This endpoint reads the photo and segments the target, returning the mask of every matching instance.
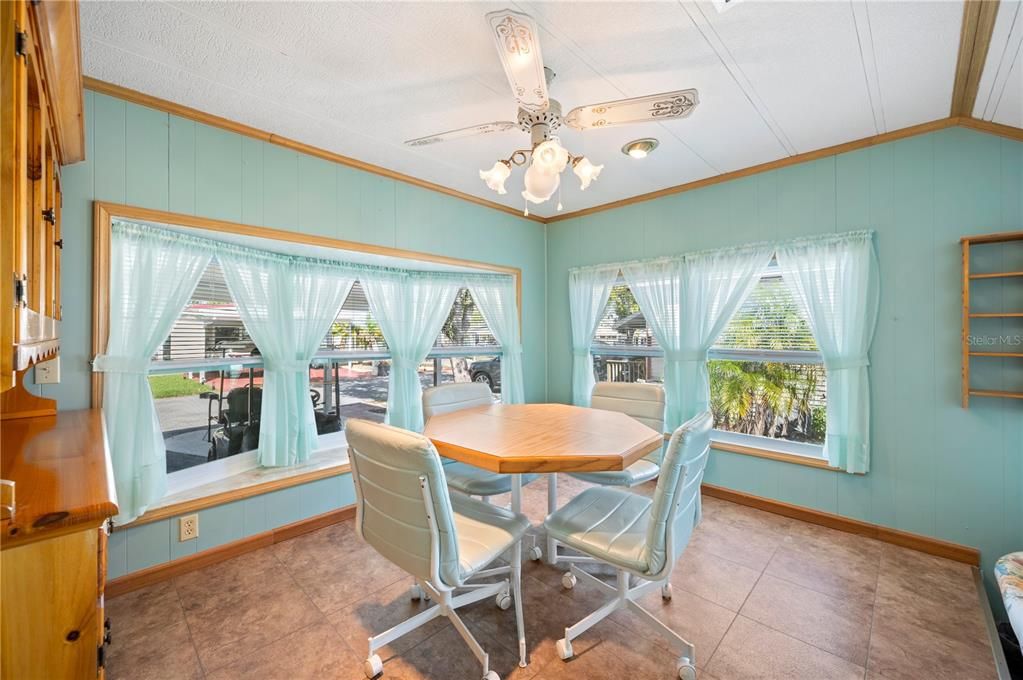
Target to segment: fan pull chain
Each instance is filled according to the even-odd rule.
[[[561,186],[559,183],[558,190],[558,202],[556,208],[558,212],[562,211],[563,207],[561,199]]]

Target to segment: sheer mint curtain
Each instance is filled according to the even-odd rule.
[[[424,360],[435,342],[461,285],[458,280],[443,276],[381,273],[364,276],[361,280],[373,316],[379,324],[391,354],[391,367],[389,383],[387,422],[391,425],[413,431],[422,431],[424,424],[421,402],[422,389],[418,373],[419,364]]]
[[[783,277],[791,283],[797,298],[807,314],[812,332],[822,353],[827,374],[827,428],[824,451],[830,465],[855,473],[867,473],[870,461],[870,396],[868,366],[868,354],[875,328],[879,303],[879,282],[878,265],[872,242],[872,232],[854,232],[830,238],[798,241],[778,247],[777,258]]]
[[[710,391],[707,358],[708,351],[754,286],[774,252],[768,245],[689,254],[683,258],[625,265],[622,272],[665,355],[664,379],[666,400],[665,429],[670,432],[697,414],[709,409]]]
[[[148,379],[149,360],[167,337],[211,258],[211,252],[185,239],[176,240],[162,232],[115,223],[111,243],[109,334],[105,353],[95,358],[93,370],[104,373],[103,407],[119,508],[115,521],[119,524],[130,522],[145,512],[146,508],[164,495],[166,488],[166,450]]]
[[[309,385],[309,364],[355,281],[351,273],[333,266],[318,264],[314,261],[224,248],[218,255],[227,283],[246,329],[259,349],[264,363],[264,379],[259,438],[259,463],[264,466],[286,466],[307,460],[315,448],[317,436]]]
[[[510,404],[524,403],[524,387],[522,353],[518,307],[516,303],[517,296],[514,278],[472,280],[469,283],[470,292],[495,338],[502,345],[501,378],[502,402]]]
[[[595,383],[591,347],[596,331],[608,301],[609,295],[618,275],[618,267],[573,270],[569,275],[569,291],[573,357],[572,372],[572,390],[573,404],[586,407],[590,405],[591,393]]]

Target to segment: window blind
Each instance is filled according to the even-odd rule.
[[[742,306],[733,317],[714,345],[715,349],[778,351],[819,351],[807,321],[794,296],[790,285],[777,273],[769,271],[758,283]]]
[[[202,275],[188,303],[173,326],[170,334],[154,357],[154,361],[173,360],[199,360],[215,358],[252,356],[255,346],[241,321],[237,308],[230,294],[219,262],[213,258]]]
[[[607,305],[599,323],[592,344],[619,347],[655,347],[659,346],[647,324],[646,320],[633,294],[623,278],[619,277],[618,281],[612,288]]]
[[[474,301],[468,288],[461,288],[457,294],[449,314],[435,343],[435,347],[444,348],[482,347],[493,348],[499,346],[485,319]]]
[[[373,319],[364,290],[360,282],[356,281],[330,329],[321,344],[321,350],[330,351],[388,352],[388,347],[378,323]]]

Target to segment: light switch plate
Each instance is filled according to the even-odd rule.
[[[35,384],[55,384],[60,382],[60,358],[58,356],[47,361],[36,364],[35,369],[34,378]]]

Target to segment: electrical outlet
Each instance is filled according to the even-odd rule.
[[[197,538],[199,534],[199,520],[197,514],[192,514],[179,518],[179,541],[181,542]]]
[[[36,364],[35,369],[34,378],[35,384],[52,384],[59,383],[60,379],[60,367],[59,356],[50,360]]]

